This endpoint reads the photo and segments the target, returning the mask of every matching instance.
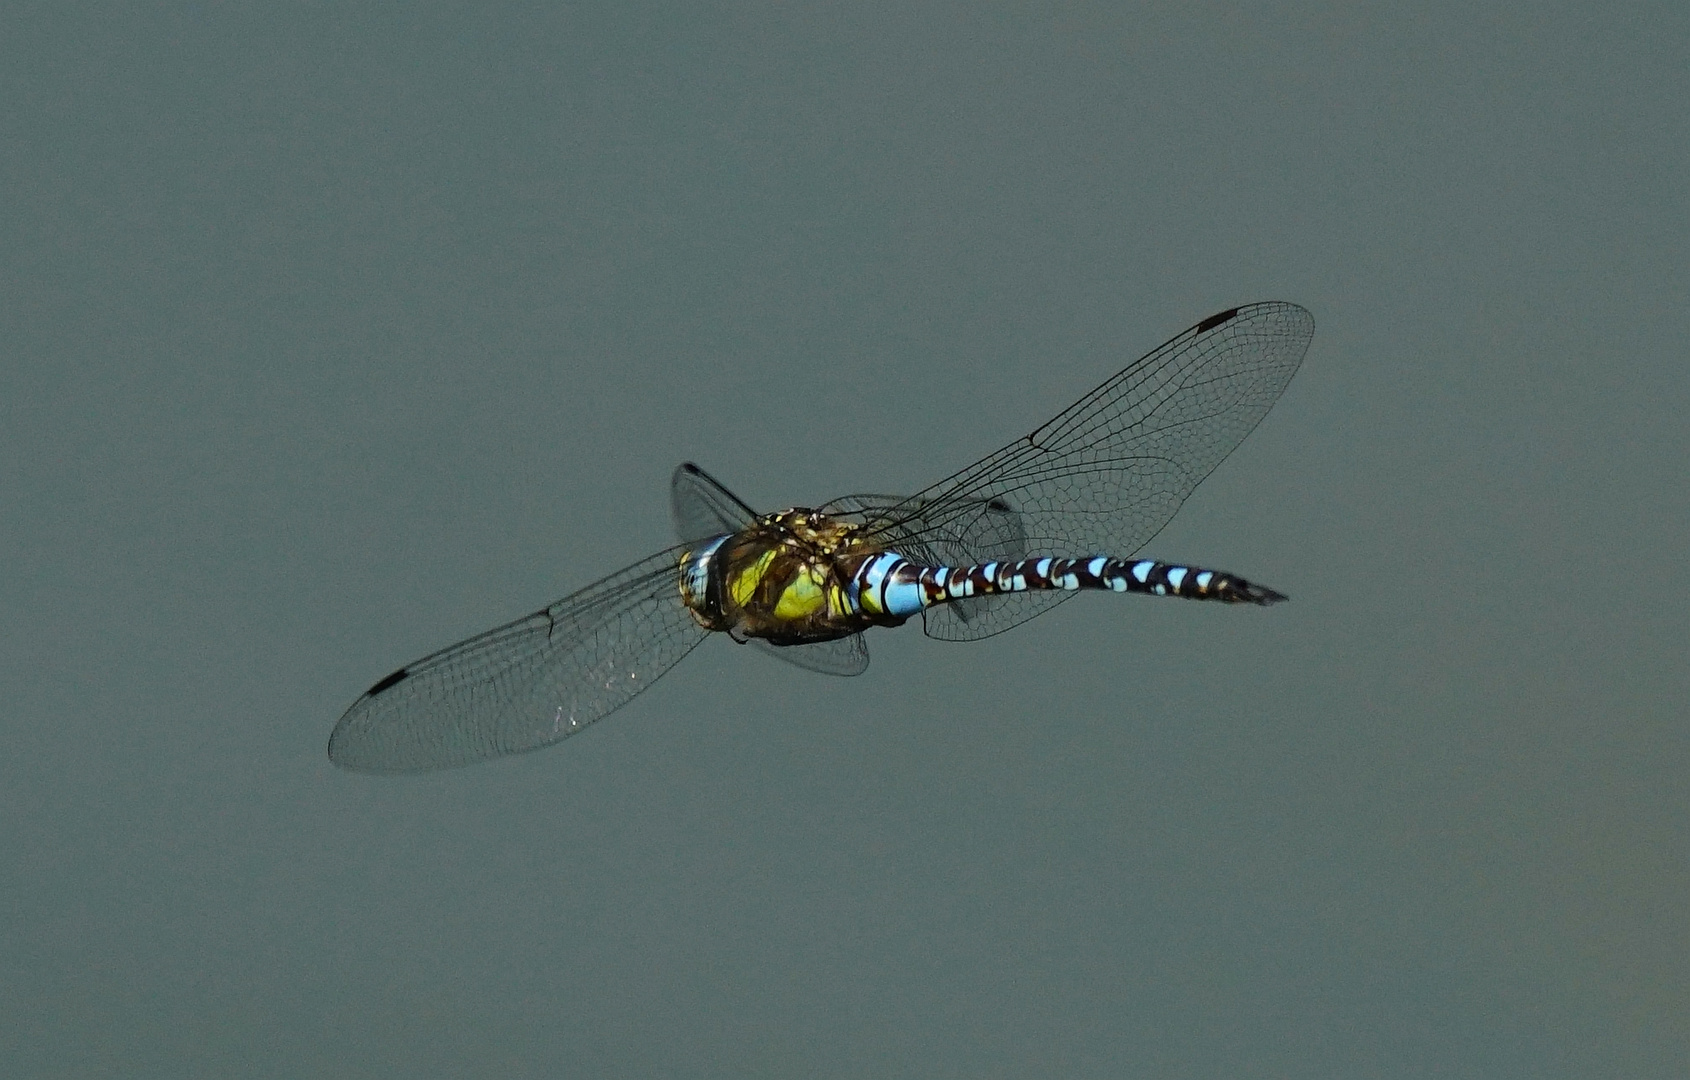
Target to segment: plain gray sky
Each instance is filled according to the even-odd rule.
[[[0,19],[0,254],[0,1072],[9,1077],[1425,1077],[1679,1077],[1690,1054],[1690,773],[1684,585],[1690,461],[1690,10],[1682,4],[603,4],[13,4]],[[1029,429],[1147,349],[1215,310],[1256,299],[1294,299],[1316,313],[1315,346],[1284,400],[1148,551],[1239,571],[1294,597],[1269,611],[1089,596],[992,641],[962,646],[880,631],[865,677],[828,680],[712,640],[632,706],[549,752],[400,782],[339,773],[323,754],[333,720],[375,678],[429,650],[527,611],[669,543],[668,472],[691,457],[764,508],[924,485]]]

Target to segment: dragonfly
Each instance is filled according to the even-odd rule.
[[[1313,340],[1313,315],[1293,303],[1269,301],[1229,309],[1208,317],[1134,362],[1031,433],[913,495],[852,494],[823,504],[759,514],[699,466],[685,462],[671,476],[671,510],[680,542],[530,614],[413,662],[380,679],[350,706],[333,729],[327,752],[335,765],[365,773],[411,773],[459,766],[550,746],[627,704],[712,634],[723,634],[810,671],[841,676],[859,675],[869,664],[865,632],[921,617],[926,635],[948,641],[978,640],[1017,626],[1083,591],[1109,591],[1266,606],[1286,597],[1232,573],[1136,556],[1199,485],[1253,430],[1283,393]]]

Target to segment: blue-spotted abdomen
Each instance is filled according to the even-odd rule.
[[[1154,560],[1119,560],[1104,556],[1076,559],[1047,557],[987,563],[964,567],[925,567],[886,551],[865,562],[853,577],[851,594],[864,614],[902,621],[928,607],[965,598],[1037,590],[1101,590],[1144,593],[1232,603],[1271,604],[1287,599],[1284,595],[1229,573]]]

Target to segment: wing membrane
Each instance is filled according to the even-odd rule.
[[[1015,508],[1029,554],[1130,556],[1164,527],[1192,491],[1242,441],[1280,397],[1302,360],[1313,334],[1313,318],[1303,307],[1283,302],[1265,302],[1223,312],[1200,323],[1147,354],[1031,434],[893,506],[883,508],[879,530],[890,540],[923,540],[963,556],[952,563],[990,561],[997,554],[977,541],[995,536],[988,517],[999,503]],[[928,635],[964,641],[1003,631],[1072,596],[1070,592],[1010,596],[970,612],[946,604],[923,613]]]
[[[706,634],[680,601],[677,584],[678,548],[652,556],[532,614],[421,659],[380,681],[346,710],[331,736],[328,755],[338,765],[361,772],[400,773],[445,768],[536,749],[555,743],[625,704],[682,659]]]
[[[757,515],[752,509],[702,468],[690,462],[686,462],[677,467],[672,477],[671,492],[671,508],[678,539],[685,544],[738,531],[751,523]]]
[[[833,640],[788,646],[779,646],[765,640],[755,638],[749,639],[749,643],[765,654],[798,667],[817,673],[841,676],[853,676],[863,673],[869,665],[869,654],[866,642],[861,632]]]

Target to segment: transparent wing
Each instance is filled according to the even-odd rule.
[[[329,742],[329,757],[339,766],[363,772],[404,773],[452,767],[551,745],[622,706],[672,667],[707,635],[680,601],[677,582],[678,548],[660,553],[585,588],[533,614],[430,655],[384,678],[355,702],[339,720]]]
[[[839,639],[788,646],[779,646],[762,639],[752,638],[748,642],[765,654],[813,672],[841,676],[855,676],[866,671],[870,659],[867,644],[862,634],[858,633]]]
[[[685,462],[678,466],[673,474],[671,488],[671,507],[678,539],[685,545],[699,540],[736,532],[750,524],[757,515],[751,508],[696,464]]]
[[[1131,556],[1166,524],[1193,490],[1254,428],[1282,394],[1306,353],[1315,326],[1309,312],[1293,303],[1263,302],[1222,312],[1203,321],[1144,356],[1033,433],[880,513],[877,531],[893,542],[921,541],[957,552],[959,562],[990,561],[997,529],[989,519],[1000,504],[1014,509],[1029,554]],[[960,641],[1002,632],[1075,594],[1067,592],[1017,594],[967,612],[945,604],[923,613],[927,634]]]

